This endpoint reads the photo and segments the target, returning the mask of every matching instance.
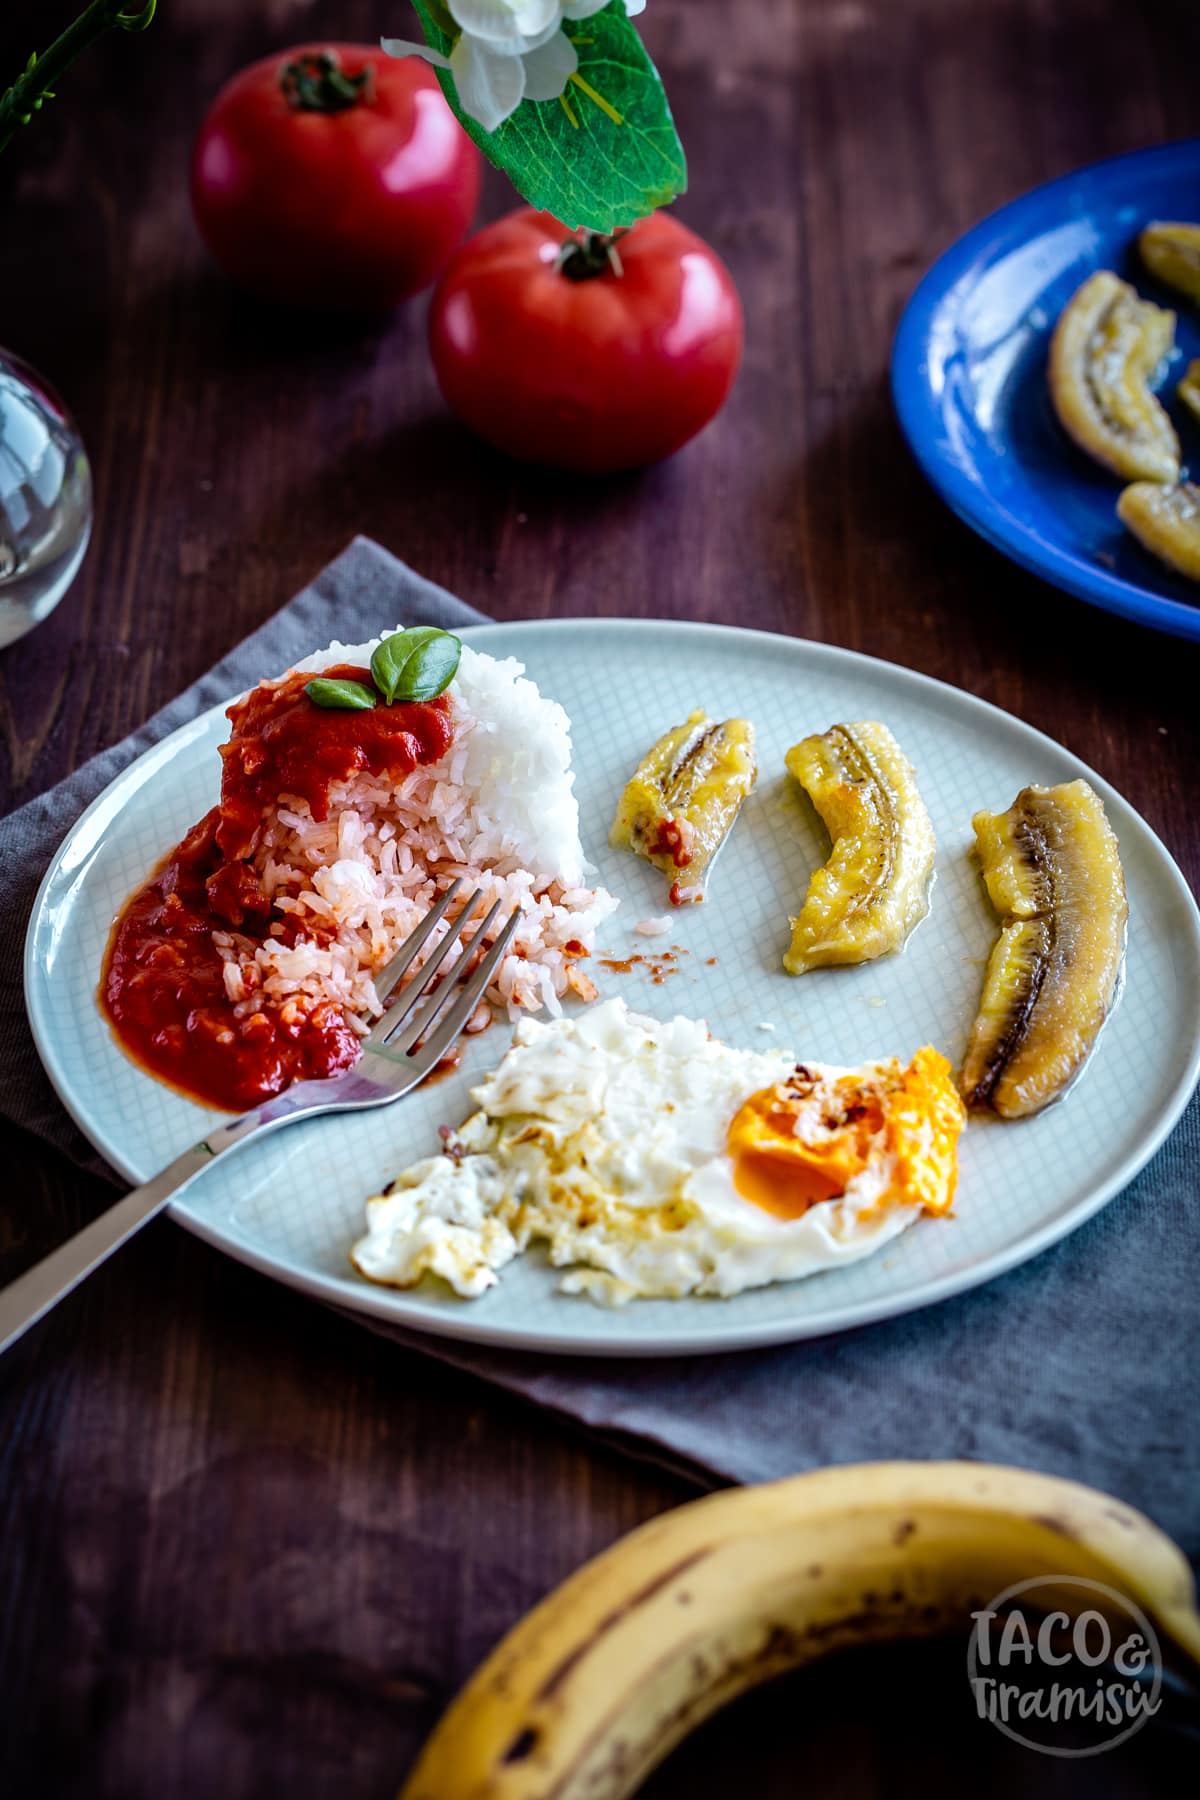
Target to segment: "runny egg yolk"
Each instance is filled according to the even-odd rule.
[[[829,1085],[815,1118],[813,1085],[802,1078],[755,1092],[742,1106],[731,1123],[726,1143],[741,1196],[780,1219],[797,1219],[812,1206],[842,1196],[851,1182],[875,1161],[885,1168],[888,1177],[874,1205],[919,1205],[936,1214],[950,1210],[957,1171],[956,1145],[966,1118],[945,1058],[928,1046],[918,1052],[907,1068],[866,1080],[846,1076]],[[796,1135],[802,1117],[808,1136]]]

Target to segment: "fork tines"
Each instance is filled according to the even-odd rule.
[[[460,1036],[488,988],[507,951],[521,917],[519,907],[508,916],[494,942],[480,961],[468,970],[456,975],[439,989],[414,1023],[407,1027],[398,1041],[389,1042],[389,1050],[403,1048],[410,1053],[415,1049],[424,1072],[434,1068]],[[483,942],[500,909],[501,902],[497,901],[472,943]],[[444,1018],[439,1019],[447,1001],[456,996]],[[437,1029],[427,1036],[436,1020]]]
[[[454,946],[459,943],[483,892],[477,889],[462,907],[395,1005],[386,1011],[367,1036],[364,1047],[387,1047],[393,1056],[408,1055],[420,1044],[422,1059],[434,1064],[458,1037],[484,995],[521,918],[519,908],[510,915],[483,958],[473,960],[472,953],[484,945],[504,903],[498,898],[470,939],[460,964],[439,984],[439,973]],[[377,990],[384,999],[398,985],[445,916],[463,884],[456,879],[377,978]],[[421,1043],[452,999],[454,1003],[432,1039]]]

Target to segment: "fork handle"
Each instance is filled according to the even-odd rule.
[[[0,1292],[0,1354],[180,1193],[213,1159],[214,1150],[206,1142],[192,1146],[145,1185],[131,1191]]]
[[[220,1155],[284,1125],[356,1103],[360,1091],[353,1072],[349,1076],[296,1083],[254,1110],[215,1127],[204,1140],[190,1147],[150,1181],[128,1193],[61,1246],[0,1291],[0,1354],[174,1199]]]

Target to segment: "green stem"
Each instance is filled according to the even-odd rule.
[[[157,0],[99,0],[92,0],[80,16],[55,39],[42,56],[33,55],[20,76],[0,97],[0,151],[4,150],[20,125],[28,123],[45,99],[53,97],[52,86],[81,53],[110,30],[139,31],[146,29],[154,17]]]
[[[350,109],[370,97],[372,68],[369,63],[357,76],[348,76],[341,70],[336,51],[326,50],[304,53],[286,65],[281,76],[281,90],[292,110],[335,113]]]
[[[564,241],[556,257],[555,267],[560,274],[573,281],[579,282],[610,274],[620,278],[625,274],[616,243],[628,233],[622,229],[608,234],[586,229],[574,233]]]

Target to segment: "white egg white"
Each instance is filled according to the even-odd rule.
[[[367,1231],[351,1251],[355,1267],[370,1280],[406,1288],[434,1274],[465,1298],[479,1295],[495,1283],[500,1270],[532,1242],[544,1242],[553,1265],[568,1269],[560,1287],[612,1305],[636,1297],[721,1296],[842,1266],[877,1250],[916,1220],[918,1205],[872,1210],[891,1176],[887,1160],[873,1161],[839,1198],[813,1206],[799,1218],[781,1219],[739,1194],[725,1144],[730,1122],[752,1093],[786,1080],[796,1063],[788,1050],[746,1051],[716,1041],[702,1022],[679,1016],[664,1023],[632,1012],[617,998],[570,1018],[522,1020],[508,1054],[471,1094],[479,1107],[442,1151],[408,1169],[367,1205]],[[817,1082],[812,1106],[821,1108],[821,1087],[846,1071],[807,1063]]]

